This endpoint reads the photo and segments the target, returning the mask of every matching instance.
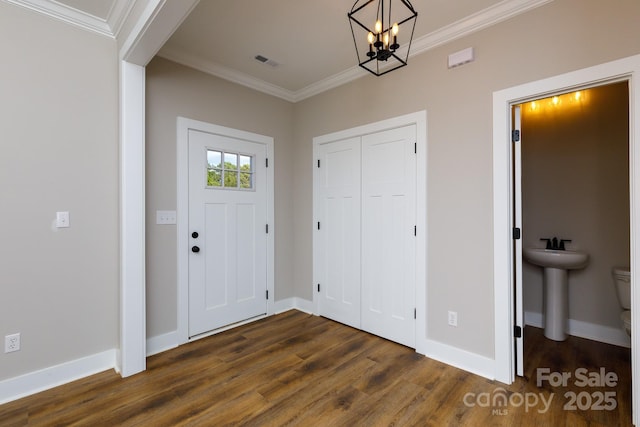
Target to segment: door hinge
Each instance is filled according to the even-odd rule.
[[[512,142],[516,142],[520,141],[520,130],[512,130]]]
[[[266,224],[265,228],[266,230],[267,235],[269,232],[269,226],[270,225]]]
[[[418,142],[414,143],[414,154],[417,154],[417,143]]]
[[[517,227],[514,227],[513,230],[513,239],[515,239],[517,240],[521,238],[521,229]]]
[[[414,225],[414,236],[417,236],[417,226]]]
[[[320,292],[320,285],[318,282],[317,287],[317,292]]]
[[[269,166],[269,159],[267,158],[265,158],[265,164],[268,169]]]
[[[269,297],[269,292],[270,291],[266,290],[266,298],[268,301]]]
[[[318,220],[317,225],[317,229],[320,230],[321,226],[320,227],[320,223]]]
[[[514,325],[514,337],[517,338],[521,338],[522,336],[522,329],[520,326],[516,325]]]
[[[320,159],[318,159],[317,162],[317,167],[320,168]]]
[[[417,311],[415,307],[414,310],[414,319],[417,319]]]

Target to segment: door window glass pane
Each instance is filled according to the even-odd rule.
[[[240,155],[240,170],[246,172],[251,172],[253,168],[252,167],[252,157],[244,155]]]
[[[222,184],[221,175],[222,177],[222,171],[217,169],[209,169],[208,172],[207,181],[207,185],[210,186],[216,187],[220,187]]]
[[[229,171],[225,170],[224,173],[224,187],[227,188],[237,188],[238,186],[238,176],[236,171]]]
[[[238,155],[234,153],[229,153],[225,152],[224,155],[224,166],[225,170],[237,170],[238,168]]]
[[[253,167],[252,163],[253,158],[250,156],[240,155],[240,188],[247,189],[253,188]]]
[[[244,172],[240,172],[240,188],[246,189],[250,189],[253,188],[253,174],[251,173]]]
[[[222,152],[213,150],[207,150],[207,159],[209,168],[216,168],[221,169],[222,167],[222,160],[221,162],[222,156]]]
[[[214,150],[207,150],[207,186],[220,187],[222,184],[221,175],[222,177],[222,152]]]

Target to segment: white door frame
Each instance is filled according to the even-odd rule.
[[[232,138],[244,140],[265,145],[267,154],[268,166],[266,170],[267,180],[266,186],[267,220],[269,231],[267,235],[267,289],[269,293],[266,315],[255,317],[248,321],[254,321],[272,315],[274,311],[275,292],[274,287],[274,237],[275,233],[274,216],[274,142],[273,138],[265,136],[182,117],[177,117],[177,124],[177,215],[177,257],[178,261],[177,276],[177,324],[178,344],[183,344],[193,339],[199,339],[210,335],[247,322],[241,322],[190,338],[188,329],[189,305],[188,297],[189,277],[189,204],[189,182],[188,131],[192,129]]]
[[[513,206],[511,170],[511,145],[509,132],[511,124],[511,106],[532,99],[545,97],[549,94],[602,84],[606,82],[625,80],[629,82],[629,143],[630,217],[630,254],[632,306],[632,378],[640,378],[640,359],[636,344],[640,342],[640,316],[635,315],[640,311],[640,293],[635,290],[636,275],[640,268],[638,253],[640,249],[640,124],[635,116],[640,110],[640,54],[553,77],[494,92],[493,97],[493,177],[494,245],[495,379],[510,385],[514,380],[514,366],[515,360],[513,340],[514,315],[513,310],[513,265],[512,214]],[[632,386],[633,406],[633,424],[640,425],[640,381],[634,381]]]
[[[522,270],[523,260],[522,256],[523,246],[523,239],[521,235],[520,238],[514,241],[514,254],[515,282],[514,327],[520,327],[520,337],[515,338],[515,354],[516,374],[520,376],[524,376],[524,329],[525,325],[524,318],[523,295],[523,277]],[[512,143],[513,162],[514,168],[513,172],[514,198],[514,228],[522,229],[522,136]],[[521,133],[521,105],[516,105],[512,107],[513,115],[513,124],[510,130]]]
[[[319,200],[316,200],[317,190],[317,170],[316,163],[319,153],[319,145],[325,143],[364,135],[414,124],[416,125],[417,148],[416,159],[416,202],[417,224],[416,259],[416,353],[427,354],[427,318],[426,314],[427,302],[427,173],[427,112],[424,110],[413,113],[313,138],[313,161],[314,175],[313,219],[312,224],[316,224],[318,220],[317,215]],[[319,300],[316,289],[317,279],[319,274],[317,270],[318,264],[316,257],[320,243],[314,228],[313,235],[313,276],[312,290],[313,300],[312,305],[314,314],[318,315]]]
[[[169,2],[165,0],[144,0],[136,3],[141,9],[138,15],[127,17],[130,32],[124,35],[118,35],[118,50],[120,86],[119,108],[120,188],[120,344],[115,367],[124,378],[146,370],[146,332],[145,221],[145,67],[175,30],[197,4],[199,0],[185,0]]]

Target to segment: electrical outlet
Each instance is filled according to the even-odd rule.
[[[66,228],[70,227],[70,219],[68,210],[63,212],[57,212],[56,215],[56,227],[59,228]]]
[[[13,352],[21,350],[20,349],[20,333],[15,333],[17,334],[13,334],[5,336],[5,353]]]
[[[448,325],[452,326],[457,327],[458,321],[457,316],[457,312],[453,311],[448,311]]]

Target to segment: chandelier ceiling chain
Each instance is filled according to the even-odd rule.
[[[376,76],[382,75],[401,67],[406,66],[417,19],[417,14],[409,0],[357,0],[348,15],[359,65]]]

